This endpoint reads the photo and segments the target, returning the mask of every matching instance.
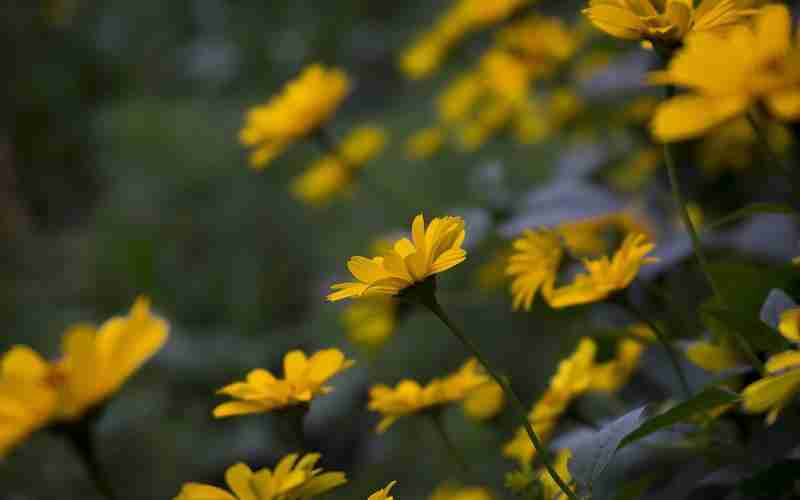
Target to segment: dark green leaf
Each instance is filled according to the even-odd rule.
[[[648,419],[636,429],[624,437],[620,444],[620,449],[656,432],[680,422],[686,422],[696,415],[704,413],[724,405],[735,403],[739,398],[738,394],[716,387],[710,387],[691,398],[661,414]]]
[[[706,325],[716,334],[729,336],[735,345],[739,345],[739,338],[744,339],[754,351],[780,352],[791,348],[790,342],[761,321],[757,317],[741,311],[722,308],[711,305],[706,305],[701,308],[701,317]]]
[[[797,215],[791,207],[785,204],[765,203],[753,203],[733,212],[722,218],[706,226],[709,229],[717,229],[722,226],[753,215],[764,214],[788,214],[797,217]]]

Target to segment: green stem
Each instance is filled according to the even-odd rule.
[[[651,320],[641,311],[624,295],[620,295],[617,303],[620,305],[632,315],[640,321],[644,323],[653,331],[657,338],[664,348],[676,374],[687,399],[691,398],[692,392],[688,380],[680,364],[680,355],[672,344],[668,336],[655,322]]]
[[[429,414],[433,426],[443,442],[448,452],[466,478],[470,475],[470,470],[468,465],[459,451],[448,435],[445,428],[441,413],[439,412]]]
[[[116,497],[108,479],[99,461],[96,453],[92,423],[89,419],[85,418],[80,421],[73,424],[68,424],[64,429],[65,435],[84,464],[91,480],[92,480],[99,492],[109,500],[116,500]]]
[[[436,300],[435,294],[431,293],[421,294],[419,298],[422,304],[441,320],[467,349],[479,362],[490,376],[500,385],[508,399],[523,421],[523,427],[537,452],[541,458],[546,469],[553,480],[570,500],[579,500],[577,496],[561,477],[551,464],[551,458],[548,452],[538,437],[527,417],[527,413],[523,404],[506,378],[500,375],[488,362],[474,343],[452,322]]]
[[[789,165],[782,161],[770,146],[767,135],[763,127],[759,122],[754,112],[752,110],[746,114],[748,121],[752,128],[756,136],[759,147],[762,153],[770,163],[778,167],[788,179],[790,192],[794,201],[798,198],[793,194],[798,192],[798,187],[793,170]]]

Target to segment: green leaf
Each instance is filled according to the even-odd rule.
[[[717,307],[712,304],[707,304],[701,307],[700,314],[704,323],[714,334],[728,336],[732,341],[733,345],[739,345],[741,339],[747,342],[754,351],[780,352],[792,348],[791,343],[774,330],[762,322],[758,317],[739,310],[726,309],[721,307]]]
[[[766,203],[753,203],[735,211],[716,221],[707,225],[705,229],[715,230],[722,226],[748,217],[752,215],[765,214],[787,214],[795,217],[799,217],[790,206],[784,204]]]
[[[656,432],[680,422],[686,422],[696,415],[704,413],[724,405],[731,404],[739,400],[739,394],[712,386],[702,391],[693,397],[661,414],[648,419],[632,432],[625,436],[618,447],[622,448]]]
[[[570,472],[582,492],[591,493],[593,486],[601,476],[603,472],[609,465],[623,438],[640,425],[643,419],[644,406],[626,414],[602,428],[587,439],[574,453],[573,457],[568,464]]]

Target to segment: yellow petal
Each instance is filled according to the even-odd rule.
[[[185,483],[175,500],[237,500],[233,495],[219,488],[207,485],[196,483]]]
[[[793,370],[782,375],[766,377],[747,386],[742,393],[743,403],[744,410],[751,413],[761,413],[775,406],[782,407],[787,399],[792,397],[800,388],[800,370]]]
[[[225,480],[229,487],[235,494],[239,500],[259,500],[251,485],[251,479],[253,475],[253,471],[246,465],[242,463],[238,463],[228,468],[225,474]]]
[[[5,354],[0,362],[0,373],[4,377],[9,377],[32,381],[36,381],[44,379],[48,374],[50,370],[49,364],[36,352],[32,349],[26,346],[14,346]]]
[[[216,418],[222,418],[232,416],[266,412],[265,406],[261,404],[253,402],[235,401],[219,404],[213,411],[213,416]]]
[[[769,109],[772,114],[779,119],[786,121],[792,121],[800,119],[800,88],[796,88],[772,93],[766,97],[766,102]]]
[[[782,335],[788,339],[795,342],[800,342],[800,307],[789,309],[783,312],[780,317],[779,330]]]
[[[674,142],[700,136],[708,130],[745,111],[750,101],[747,96],[715,97],[709,97],[698,95],[682,95],[673,98],[663,103],[657,108],[652,124],[652,130],[655,138],[663,142]]]
[[[583,12],[596,27],[612,36],[624,39],[636,40],[641,38],[643,31],[646,27],[641,18],[637,16],[627,9],[617,6],[609,5],[597,5],[586,8]]]
[[[757,17],[755,29],[758,46],[755,48],[759,57],[764,61],[768,61],[784,57],[788,52],[791,45],[791,16],[787,8],[782,5],[773,5],[762,8]]]
[[[304,377],[308,368],[308,361],[305,354],[299,350],[294,350],[287,353],[284,357],[283,363],[284,369],[284,378],[288,380]]]
[[[328,349],[317,352],[310,358],[310,368],[308,376],[313,382],[322,384],[345,367],[345,357],[343,353],[337,349]]]

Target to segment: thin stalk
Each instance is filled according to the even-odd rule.
[[[444,444],[449,454],[465,477],[470,476],[470,469],[467,463],[447,433],[446,429],[443,422],[441,413],[438,412],[434,413],[430,413],[429,416],[434,428]]]
[[[117,500],[109,481],[98,459],[96,452],[92,424],[88,420],[71,425],[66,430],[65,435],[73,447],[83,463],[91,480],[92,480],[100,494],[110,500]]]
[[[680,364],[680,356],[671,341],[668,335],[652,320],[635,306],[631,302],[626,296],[620,294],[620,298],[616,302],[632,315],[640,321],[646,324],[655,334],[658,340],[664,348],[676,374],[687,399],[691,398],[692,392],[688,380]]]
[[[500,375],[488,362],[477,347],[449,318],[439,304],[434,294],[430,293],[420,297],[421,303],[440,319],[472,355],[476,358],[486,371],[502,388],[506,396],[521,418],[526,432],[534,447],[537,451],[549,475],[567,497],[571,500],[579,500],[577,496],[561,477],[551,464],[551,457],[535,432],[527,417],[527,413],[523,404],[506,378]]]
[[[780,159],[770,146],[767,135],[763,127],[759,122],[754,112],[751,111],[746,114],[747,119],[753,130],[756,136],[759,147],[762,153],[770,163],[779,167],[783,173],[788,178],[790,191],[793,200],[798,198],[794,195],[798,190],[798,186],[794,174],[793,169],[787,164]]]

